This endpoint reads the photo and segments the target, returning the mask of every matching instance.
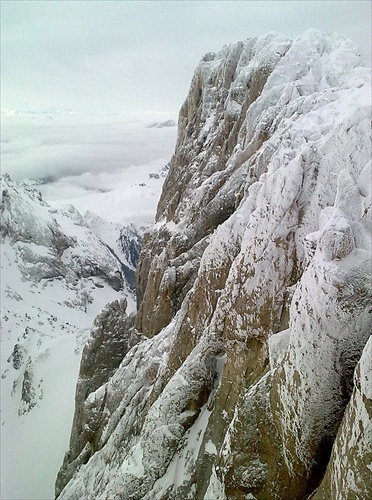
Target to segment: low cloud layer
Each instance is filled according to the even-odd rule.
[[[15,180],[20,181],[45,178],[49,181],[42,189],[45,195],[50,198],[73,198],[91,192],[105,192],[117,188],[130,171],[134,179],[143,166],[153,166],[155,170],[169,161],[174,150],[177,128],[173,127],[160,129],[148,127],[150,120],[132,120],[119,115],[98,116],[78,115],[2,115],[2,174],[7,173]]]

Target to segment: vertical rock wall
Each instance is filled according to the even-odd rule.
[[[77,470],[61,493],[60,498],[186,499],[305,498],[318,488],[327,469],[327,474],[317,493],[332,491],[330,498],[338,498],[334,488],[345,462],[336,457],[361,410],[354,408],[353,373],[370,333],[371,199],[369,171],[370,151],[370,78],[353,43],[336,35],[325,35],[312,30],[293,41],[274,33],[227,46],[219,53],[205,55],[195,73],[188,96],[180,112],[177,146],[159,204],[156,224],[146,234],[137,274],[137,286],[140,305],[134,327],[147,338],[130,350],[104,388],[87,396],[107,415],[89,463]],[[358,459],[366,466],[368,458],[364,436],[358,449]],[[360,492],[370,486],[361,478]]]

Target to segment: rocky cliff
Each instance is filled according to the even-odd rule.
[[[370,305],[371,293],[370,76],[354,43],[334,34],[327,35],[311,30],[294,41],[274,33],[225,46],[219,54],[207,54],[198,66],[179,117],[177,145],[158,206],[156,225],[146,232],[137,273],[138,312],[135,318],[121,318],[114,306],[111,327],[107,315],[99,319],[84,352],[77,392],[75,417],[70,446],[55,486],[59,499],[237,499],[340,498],[367,498],[371,496],[369,443],[371,434],[371,343],[367,343],[371,327]],[[89,363],[103,341],[102,353],[116,352],[121,337],[123,358],[117,367]]]

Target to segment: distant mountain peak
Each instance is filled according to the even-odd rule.
[[[177,126],[176,122],[174,120],[170,119],[163,122],[155,122],[147,127],[150,128],[158,128],[173,127]]]

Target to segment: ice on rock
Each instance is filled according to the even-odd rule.
[[[365,403],[366,344],[371,330],[370,301],[371,297],[370,146],[370,73],[353,43],[341,36],[310,30],[293,41],[274,33],[225,46],[219,53],[206,55],[196,69],[186,101],[180,111],[177,144],[158,206],[156,224],[146,232],[137,272],[138,311],[133,326],[124,331],[124,337],[134,332],[141,340],[130,348],[113,375],[102,381],[105,396],[98,401],[93,450],[80,463],[66,457],[57,482],[59,498],[205,499],[250,498],[308,498],[319,486],[328,498],[339,498],[338,483],[354,494],[371,494],[366,473],[369,426]],[[70,451],[75,448],[73,427]]]
[[[372,383],[372,339],[370,338],[364,349],[354,375],[354,386],[352,395],[336,437],[326,474],[314,496],[315,500],[320,500],[324,498],[338,498],[346,495],[362,498],[368,498],[370,494],[370,478],[372,462],[367,453],[372,437],[372,426],[371,417],[372,395],[371,391]]]

